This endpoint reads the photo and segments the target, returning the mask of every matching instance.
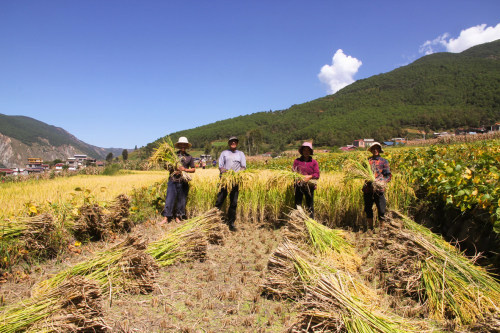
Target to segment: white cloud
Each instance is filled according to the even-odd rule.
[[[353,57],[345,55],[342,49],[338,49],[332,59],[332,65],[324,65],[321,69],[318,75],[320,81],[328,85],[328,93],[332,94],[355,81],[353,77],[357,72],[362,63],[361,61]]]
[[[494,26],[488,27],[484,24],[478,25],[461,31],[458,38],[449,38],[449,34],[445,33],[442,35],[431,41],[427,41],[420,46],[419,52],[428,55],[443,49],[449,52],[458,53],[476,45],[485,43],[500,39],[500,23],[493,27]]]

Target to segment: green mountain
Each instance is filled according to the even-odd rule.
[[[122,148],[102,148],[90,145],[78,139],[63,129],[58,127],[53,126],[29,117],[21,116],[12,116],[0,114],[0,163],[5,166],[14,167],[21,167],[25,165],[28,157],[32,157],[41,158],[47,161],[51,161],[55,159],[65,159],[76,154],[84,154],[97,159],[103,159],[110,151],[116,156],[122,153]]]
[[[271,149],[301,140],[312,139],[316,145],[340,146],[351,143],[354,139],[370,137],[380,140],[405,136],[408,129],[435,131],[467,126],[475,127],[500,121],[500,40],[492,42],[476,46],[460,53],[438,53],[425,56],[410,64],[386,73],[359,80],[334,94],[298,105],[293,105],[289,109],[271,112],[262,112],[241,116],[170,134],[174,141],[180,136],[186,136],[195,147],[205,147],[207,143],[217,140],[224,140],[233,134],[249,140],[244,140],[248,146],[253,142],[269,144]],[[146,146],[149,151],[160,139]]]

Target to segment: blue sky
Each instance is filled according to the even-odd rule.
[[[473,45],[500,38],[500,0],[388,1],[279,1],[195,0],[163,1],[98,0],[50,1],[0,0],[0,114],[23,115],[63,128],[83,141],[97,146],[127,148],[140,147],[170,133],[241,115],[262,111],[278,110],[325,96],[356,80],[387,72],[407,64],[428,53],[445,51],[456,52]]]

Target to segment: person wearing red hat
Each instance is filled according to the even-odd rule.
[[[367,216],[367,229],[374,229],[373,212],[373,204],[375,204],[377,208],[379,223],[381,229],[384,225],[386,208],[385,187],[392,177],[388,161],[379,155],[383,152],[381,144],[375,141],[368,149],[372,156],[368,158],[370,165],[375,177],[375,181],[378,182],[379,186],[375,186],[372,182],[365,183],[363,187],[364,209]]]
[[[302,205],[303,199],[305,196],[306,206],[311,218],[314,218],[314,192],[316,188],[316,180],[320,177],[319,167],[317,161],[312,158],[313,152],[313,148],[311,142],[304,142],[298,150],[301,155],[300,157],[294,160],[293,166],[292,170],[305,176],[303,177],[304,178],[295,184],[295,206],[297,207]]]

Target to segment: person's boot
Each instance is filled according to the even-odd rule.
[[[228,225],[230,231],[237,231],[237,229],[234,224],[234,222],[229,222]]]

